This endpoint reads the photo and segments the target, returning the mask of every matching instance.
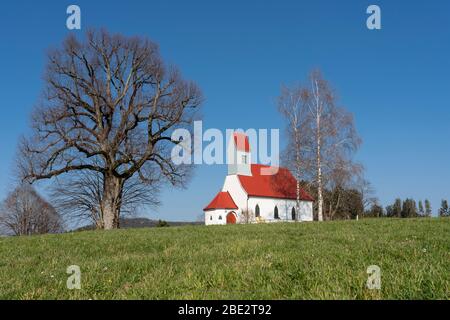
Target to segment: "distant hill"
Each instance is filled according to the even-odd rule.
[[[156,220],[145,218],[138,217],[140,218],[120,218],[120,229],[140,228],[144,228],[155,227],[159,226],[160,222],[166,220]],[[193,222],[171,221],[166,221],[169,227],[172,226],[198,225],[204,225],[204,222]],[[89,226],[84,226],[76,229],[76,231],[94,230],[96,228],[92,225],[87,225]]]

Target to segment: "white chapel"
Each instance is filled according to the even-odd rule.
[[[289,170],[281,167],[277,168],[258,164],[252,164],[249,139],[244,133],[234,132],[228,146],[227,154],[228,160],[228,174],[221,190],[204,209],[205,225],[230,224],[249,222],[253,223],[266,222],[309,221],[313,221],[313,198],[300,187],[299,194],[299,206],[297,206],[297,181]]]

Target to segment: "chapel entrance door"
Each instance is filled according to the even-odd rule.
[[[226,217],[226,223],[229,224],[236,224],[236,216],[234,212],[229,212]]]

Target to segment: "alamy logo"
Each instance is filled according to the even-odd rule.
[[[253,163],[259,162],[270,165],[270,168],[263,168],[261,174],[264,175],[272,175],[276,174],[280,163],[279,158],[279,129],[270,129],[270,135],[268,129],[247,129],[244,134],[242,129],[226,129],[225,136],[220,129],[210,128],[204,131],[202,121],[194,121],[193,134],[189,129],[179,128],[174,130],[171,136],[171,140],[177,143],[171,151],[171,161],[176,165],[204,164],[208,165],[225,164],[233,164],[242,159],[236,159],[237,155],[231,148],[227,152],[225,146],[230,146],[230,138],[235,137],[235,143],[242,145],[248,145],[248,154],[239,154],[239,157],[243,157],[245,163],[249,160],[247,158],[250,154],[250,149],[255,158]],[[243,134],[235,135],[239,131]]]
[[[81,289],[81,271],[79,266],[75,265],[72,265],[67,267],[66,273],[70,275],[67,280],[66,285],[69,290],[77,289]]]
[[[71,5],[67,7],[66,13],[70,15],[67,19],[66,21],[66,25],[69,30],[75,30],[73,29],[80,30],[81,28],[81,10],[79,6],[75,5]]]
[[[379,6],[377,5],[370,5],[367,9],[366,13],[371,15],[367,18],[366,24],[368,29],[371,30],[380,30],[381,28],[381,10]]]
[[[367,288],[372,290],[375,289],[380,290],[381,288],[381,270],[379,266],[375,265],[372,265],[367,268],[367,274],[369,274],[369,276],[367,280]]]

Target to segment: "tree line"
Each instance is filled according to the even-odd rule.
[[[393,204],[389,205],[385,208],[377,204],[372,205],[365,215],[371,217],[392,217],[403,218],[426,217],[431,217],[433,212],[430,201],[426,198],[424,201],[420,200],[417,203],[414,199],[408,198],[404,200],[397,198]],[[450,217],[450,211],[449,206],[447,200],[443,199],[441,202],[441,205],[438,211],[438,216],[443,217]]]

